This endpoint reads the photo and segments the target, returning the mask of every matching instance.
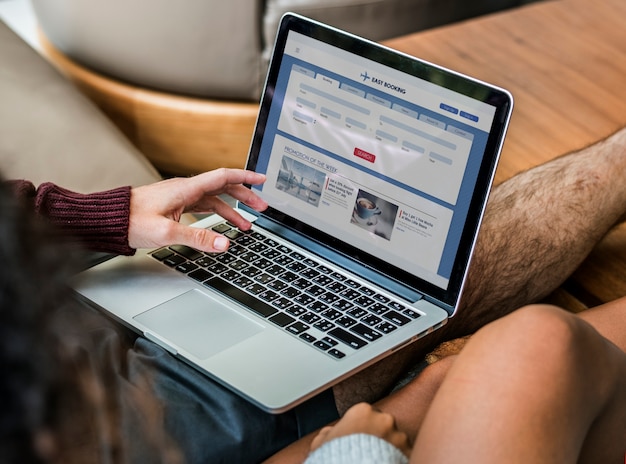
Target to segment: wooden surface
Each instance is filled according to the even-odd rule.
[[[384,42],[389,46],[509,89],[515,97],[515,109],[496,177],[498,183],[523,170],[602,139],[626,124],[626,0],[549,0],[516,9]],[[109,113],[114,115],[130,137],[159,168],[179,175],[221,165],[237,165],[244,162],[257,108],[255,104],[225,105],[214,102],[172,96],[120,85],[88,72],[69,68],[74,65],[58,55],[57,60]],[[609,235],[556,295],[559,302],[574,310],[626,295],[626,228],[621,227]]]
[[[515,106],[496,181],[501,181],[520,171],[554,157],[583,147],[605,137],[626,124],[626,0],[550,0],[501,13],[388,41],[386,45],[506,88],[514,94]]]
[[[389,46],[509,89],[515,97],[515,108],[496,177],[498,183],[519,172],[553,158],[582,148],[607,136],[626,125],[626,0],[553,0],[529,5],[522,8],[385,42]],[[554,296],[557,302],[573,310],[577,310],[626,295],[626,227],[620,226],[606,237],[574,274]]]

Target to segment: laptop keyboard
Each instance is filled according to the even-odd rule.
[[[214,226],[214,230],[227,236],[231,241],[229,249],[222,253],[207,253],[182,245],[177,245],[161,248],[151,253],[152,257],[210,288],[214,289],[241,303],[262,317],[308,344],[312,345],[336,359],[341,359],[354,350],[358,350],[420,317],[418,312],[314,260],[258,231],[242,231],[225,222]]]

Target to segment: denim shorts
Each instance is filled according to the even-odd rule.
[[[338,418],[332,391],[328,390],[289,411],[279,414],[267,413],[175,357],[165,350],[82,303],[75,305],[65,316],[64,329],[82,337],[91,367],[101,377],[106,379],[106,393],[112,403],[118,403],[122,438],[133,462],[154,462],[151,457],[158,454],[145,436],[146,420],[129,399],[138,395],[148,397],[159,407],[159,424],[182,454],[186,463],[253,463],[262,461],[296,440]]]

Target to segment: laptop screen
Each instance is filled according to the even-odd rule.
[[[293,16],[283,20],[270,70],[248,167],[267,175],[266,184],[254,188],[270,205],[267,216],[308,235],[321,244],[333,247],[363,264],[383,271],[391,277],[414,288],[424,285],[445,302],[452,304],[463,279],[496,163],[510,106],[508,97],[492,87],[362,40]]]

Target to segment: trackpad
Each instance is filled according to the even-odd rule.
[[[256,334],[263,329],[261,325],[237,313],[220,302],[208,296],[197,290],[192,290],[134,317],[134,319],[146,326],[149,330],[159,337],[188,351],[200,359],[205,359]]]

